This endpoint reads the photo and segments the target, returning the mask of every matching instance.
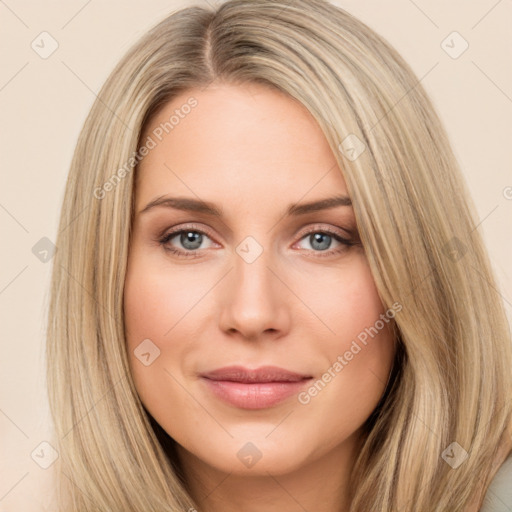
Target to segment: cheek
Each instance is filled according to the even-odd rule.
[[[349,316],[345,316],[345,326],[337,325],[340,330],[344,329],[342,352],[345,365],[344,370],[349,370],[348,374],[354,376],[354,382],[357,373],[359,382],[357,386],[368,390],[371,394],[379,391],[386,383],[394,356],[394,341],[391,327],[393,321],[394,311],[390,312],[385,309],[380,298],[366,260],[360,266],[357,273],[354,273],[355,279],[352,290],[348,296],[350,301],[346,310]]]
[[[151,272],[142,272],[134,269],[127,277],[124,296],[125,321],[129,334],[128,339],[129,343],[136,343],[139,338],[159,338],[172,327],[173,313],[179,311],[180,305],[176,294],[170,294],[168,290],[171,289],[169,280],[158,276]]]
[[[128,331],[128,343],[130,348],[146,338],[155,339],[162,343],[172,338],[175,332],[187,323],[185,317],[197,304],[206,290],[203,278],[202,284],[199,276],[176,268],[171,271],[161,261],[139,255],[135,250],[129,264],[125,282],[124,299],[125,324]]]
[[[329,332],[323,339],[321,347],[330,354],[349,349],[351,341],[359,336],[364,337],[365,329],[371,328],[385,311],[377,290],[369,267],[363,253],[355,255],[347,261],[347,265],[327,273],[322,271],[305,276],[297,277],[300,283],[302,296],[307,297],[310,309],[315,312],[316,320],[320,319]],[[315,282],[315,288],[310,284]]]
[[[322,311],[326,322],[334,333],[330,336],[324,337],[317,350],[322,354],[324,372],[305,393],[300,400],[310,411],[315,410],[320,415],[330,415],[334,430],[337,425],[350,423],[352,429],[365,420],[376,406],[386,386],[395,354],[394,338],[391,328],[395,311],[384,308],[374,283],[373,277],[365,259],[361,258],[351,262],[350,270],[339,274],[335,282],[324,289],[330,291],[322,296],[317,296],[315,305],[318,311]]]
[[[193,293],[194,286],[178,272],[164,272],[159,263],[143,257],[135,251],[130,256],[124,288],[124,310],[127,350],[134,384],[142,401],[147,408],[153,409],[166,396],[160,392],[165,388],[173,395],[175,390],[172,377],[175,373],[173,361],[186,362],[189,344],[180,342],[190,338],[189,333],[183,331],[187,324],[184,317],[197,301],[199,292]],[[179,398],[177,392],[175,398]]]

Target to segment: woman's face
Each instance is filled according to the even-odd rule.
[[[164,430],[179,443],[180,458],[232,473],[284,474],[324,457],[353,452],[360,428],[376,406],[386,386],[394,355],[394,344],[389,325],[394,312],[386,312],[378,296],[363,249],[359,243],[354,216],[342,174],[318,125],[302,105],[277,91],[255,84],[240,86],[217,85],[184,93],[159,111],[142,138],[149,151],[140,164],[135,202],[136,207],[125,286],[124,305],[128,350],[134,382],[142,403]],[[337,204],[322,208],[323,200],[341,198]],[[276,371],[250,372],[265,366],[277,367]],[[241,368],[210,373],[233,365]]]

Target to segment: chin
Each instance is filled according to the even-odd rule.
[[[268,476],[268,474],[277,475],[290,473],[303,467],[310,457],[314,457],[315,453],[313,446],[310,452],[303,442],[290,436],[286,436],[288,440],[285,444],[281,439],[277,442],[267,437],[270,430],[266,429],[261,435],[238,435],[223,442],[211,440],[207,443],[210,448],[214,446],[218,449],[202,452],[194,448],[193,455],[198,459],[222,472],[243,476]],[[302,451],[298,451],[298,446],[302,446]]]

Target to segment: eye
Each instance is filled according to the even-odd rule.
[[[204,242],[207,240],[211,240],[208,234],[204,231],[193,227],[188,228],[183,228],[169,232],[159,239],[159,243],[168,251],[180,257],[196,257],[200,255],[198,250],[206,249],[210,246],[204,246]],[[182,246],[182,248],[176,247],[176,245]]]
[[[344,252],[351,246],[358,245],[357,241],[343,237],[339,233],[329,229],[311,229],[300,240],[306,240],[310,247],[305,248],[316,253],[321,253],[317,256],[323,257]],[[332,247],[334,241],[334,246],[338,245],[337,249]]]
[[[207,232],[194,226],[187,227],[185,226],[167,233],[158,239],[159,244],[163,246],[165,250],[170,252],[178,257],[189,258],[193,258],[201,256],[202,251],[218,244],[214,243]],[[302,240],[306,240],[310,247],[303,248],[304,250],[314,252],[318,257],[323,257],[341,253],[347,250],[350,246],[359,245],[358,241],[346,238],[336,231],[329,228],[325,229],[315,228],[308,231],[302,236],[297,244]],[[332,248],[333,243],[339,247]]]

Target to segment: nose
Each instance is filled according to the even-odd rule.
[[[224,332],[233,336],[237,334],[240,338],[254,341],[269,337],[273,339],[283,336],[289,329],[290,319],[289,305],[291,293],[283,282],[285,278],[265,250],[255,261],[249,262],[234,252],[234,266],[223,285],[221,293],[221,308],[219,326]]]

